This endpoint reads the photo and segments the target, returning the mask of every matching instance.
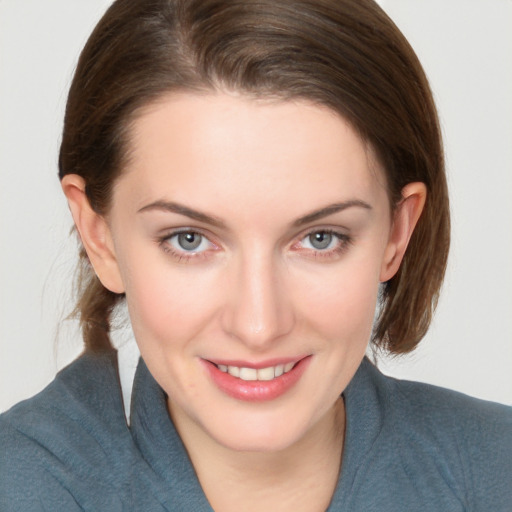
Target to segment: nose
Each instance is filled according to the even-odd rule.
[[[284,269],[270,257],[265,257],[254,254],[250,257],[242,258],[232,271],[228,286],[226,303],[222,316],[223,328],[229,335],[235,337],[253,351],[264,351],[292,330],[295,320],[291,300],[287,293],[283,275]]]

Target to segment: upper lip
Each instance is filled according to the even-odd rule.
[[[282,365],[290,363],[296,363],[308,356],[302,355],[303,356],[287,357],[273,358],[262,361],[250,361],[227,359],[208,358],[204,358],[205,360],[210,362],[216,365],[233,366],[241,368],[245,368],[260,369]]]

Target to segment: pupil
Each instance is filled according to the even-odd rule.
[[[193,250],[198,248],[201,242],[201,235],[194,233],[182,233],[178,235],[178,241],[180,246],[185,250]]]
[[[313,247],[317,249],[323,249],[328,248],[332,241],[332,234],[325,232],[321,231],[313,234],[309,236],[310,242]]]

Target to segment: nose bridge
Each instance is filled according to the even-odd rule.
[[[230,297],[224,313],[224,327],[228,332],[253,349],[263,349],[280,337],[289,332],[293,325],[293,314],[285,291],[282,277],[280,273],[279,262],[270,254],[266,254],[262,251],[253,250],[240,257],[232,278]]]

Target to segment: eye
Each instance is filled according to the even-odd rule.
[[[186,233],[179,233],[174,237],[177,244],[180,248],[186,251],[194,251],[198,249],[203,241],[202,235],[192,232],[188,232]]]
[[[334,259],[340,256],[345,252],[352,241],[351,237],[347,234],[328,229],[317,229],[306,234],[291,247],[293,249],[302,253],[308,257]]]
[[[336,244],[338,240],[333,233],[325,231],[318,231],[310,234],[305,238],[306,244],[309,244],[311,248],[318,250],[325,250],[330,248],[333,243]]]
[[[162,241],[169,246],[168,249],[174,252],[181,254],[185,253],[192,254],[201,253],[211,248],[213,245],[205,236],[200,233],[193,231],[182,231],[167,237]]]
[[[325,230],[318,230],[310,233],[302,239],[302,246],[307,249],[312,249],[318,251],[327,251],[331,249],[335,249],[342,241],[346,240],[346,236],[329,231]]]

